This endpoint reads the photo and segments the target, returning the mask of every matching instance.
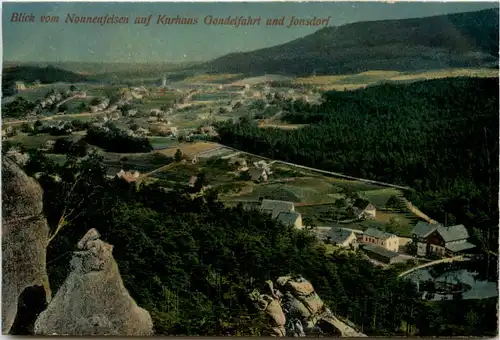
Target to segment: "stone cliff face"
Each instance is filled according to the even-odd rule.
[[[37,314],[44,309],[51,297],[46,270],[46,251],[49,229],[46,221],[42,213],[42,206],[43,192],[38,183],[23,172],[19,166],[7,157],[2,157],[2,164],[2,287],[2,334],[29,334]]]
[[[148,312],[138,306],[128,293],[122,282],[117,265],[112,255],[112,246],[100,240],[96,230],[91,229],[78,244],[71,262],[72,271],[51,302],[51,294],[46,268],[46,250],[48,242],[49,228],[43,214],[43,191],[39,184],[25,173],[10,157],[2,157],[2,285],[2,333],[19,335],[42,334],[91,335],[151,335],[153,326],[151,318]]]
[[[124,286],[116,263],[112,255],[113,246],[103,242],[95,229],[90,229],[77,245],[78,251],[74,252],[71,262],[72,270],[46,310],[41,313],[35,324],[35,333],[39,335],[70,335],[74,336],[83,335],[127,335],[136,336],[151,335],[153,326],[151,317],[147,311],[137,306]]]
[[[270,281],[267,282],[268,288],[268,294],[261,294],[255,291],[250,294],[250,298],[254,301],[256,306],[263,311],[269,316],[273,336],[297,336],[301,337],[316,334],[334,335],[346,337],[362,337],[366,336],[340,320],[326,307],[321,299],[316,293],[311,283],[300,276],[284,276],[278,278],[275,285]]]

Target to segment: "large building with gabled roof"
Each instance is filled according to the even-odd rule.
[[[286,225],[290,225],[300,229],[303,228],[301,214],[295,211],[294,203],[292,202],[276,200],[263,199],[261,205],[260,210],[261,212],[269,214],[272,218],[277,220]]]
[[[440,224],[431,224],[423,222],[418,222],[415,226],[412,232],[413,242],[417,242],[417,256],[424,256],[432,255],[437,256],[453,256],[463,252],[467,252],[475,248],[474,244],[468,242],[470,236],[465,226],[461,224],[447,227]]]
[[[397,252],[399,249],[399,240],[398,236],[390,233],[384,232],[374,228],[369,228],[364,231],[362,238],[362,242],[366,244],[372,244],[377,246],[382,247],[390,251]]]

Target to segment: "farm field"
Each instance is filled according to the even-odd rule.
[[[73,134],[69,136],[52,136],[48,134],[28,135],[27,133],[19,132],[17,135],[10,138],[8,140],[14,143],[22,145],[25,149],[35,149],[43,147],[47,141],[52,140],[56,140],[62,138],[66,138],[71,137],[75,139],[80,139],[81,135],[77,134]]]
[[[412,81],[464,76],[475,77],[498,77],[498,70],[485,68],[459,68],[455,69],[451,68],[432,71],[418,72],[403,72],[379,70],[368,71],[357,74],[345,75],[303,77],[294,79],[291,83],[298,84],[322,86],[324,89],[343,90],[351,90],[386,81],[391,82],[408,81]]]
[[[325,204],[324,205],[300,206],[296,206],[296,211],[300,212],[303,216],[308,218],[314,225],[318,226],[339,227],[360,230],[365,230],[370,227],[393,233],[399,236],[407,237],[411,237],[411,231],[418,218],[414,215],[408,212],[385,211],[377,210],[375,219],[360,221],[349,223],[340,223],[336,222],[336,207],[332,204],[329,205]],[[390,228],[387,227],[388,223],[392,224]]]
[[[219,144],[210,142],[194,142],[192,143],[180,143],[174,148],[158,151],[160,153],[169,157],[173,157],[177,149],[180,149],[183,155],[189,155],[193,156],[201,152],[216,148],[220,146]]]
[[[137,107],[140,108],[148,110],[151,109],[158,109],[163,105],[171,103],[175,98],[176,100],[177,96],[175,93],[170,93],[168,92],[163,95],[156,96],[152,96],[142,100],[142,104],[138,104]]]
[[[103,157],[103,162],[108,168],[108,174],[115,174],[122,169],[127,170],[136,170],[142,173],[146,173],[172,162],[172,158],[166,156],[158,152],[126,154],[107,152],[102,151],[101,153]]]
[[[211,83],[219,83],[237,80],[238,79],[240,79],[244,76],[241,74],[202,74],[198,75],[192,76],[186,78],[181,82],[186,83],[200,83],[204,82]]]
[[[23,97],[28,100],[32,101],[36,101],[37,99],[42,98],[50,91],[55,88],[56,89],[62,89],[66,90],[69,86],[70,85],[65,85],[49,84],[52,86],[42,85],[35,87],[28,88],[24,90],[21,90],[16,94],[12,97]]]
[[[169,137],[153,136],[149,137],[148,138],[154,149],[164,149],[177,146],[180,144],[176,138],[173,139]]]
[[[192,96],[192,100],[197,101],[212,101],[225,100],[229,100],[237,97],[238,95],[237,93],[231,92],[219,92],[215,93],[197,94],[196,94]]]
[[[160,171],[153,174],[152,177],[163,180],[168,180],[180,183],[187,183],[191,177],[199,174],[204,173],[208,185],[215,187],[224,186],[222,189],[227,191],[237,187],[238,187],[237,179],[237,175],[231,171],[226,162],[216,158],[212,158],[207,160],[203,160],[195,164],[185,163],[187,164],[179,164],[164,171]]]
[[[275,122],[264,122],[259,124],[259,127],[264,128],[276,128],[286,130],[293,130],[301,128],[307,126],[307,124],[290,124]]]
[[[411,231],[418,218],[409,212],[386,209],[386,204],[391,196],[401,196],[401,190],[356,181],[341,179],[313,174],[277,163],[273,167],[272,179],[266,183],[243,182],[233,183],[237,187],[221,195],[221,199],[226,203],[233,202],[256,202],[261,198],[265,198],[295,202],[296,209],[310,223],[320,226],[338,226],[361,230],[373,227],[407,237],[410,236]],[[344,198],[346,192],[356,193],[362,198],[368,199],[377,209],[376,218],[372,220],[357,221],[352,223],[335,223],[338,217],[335,202],[339,199]],[[252,160],[247,160],[249,164]]]
[[[66,162],[67,158],[65,155],[59,154],[49,153],[44,154],[51,160],[55,162],[57,164],[62,165]]]
[[[281,75],[275,75],[269,74],[265,76],[264,76],[245,78],[244,78],[232,83],[231,85],[240,86],[242,86],[246,84],[253,85],[269,82],[276,81],[287,81],[293,78],[290,77]]]

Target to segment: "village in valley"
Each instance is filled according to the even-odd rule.
[[[296,101],[311,103],[320,102],[318,87],[304,86],[290,86],[290,79],[279,76],[273,76],[239,79],[237,75],[214,75],[188,78],[181,81],[169,81],[165,75],[154,84],[134,86],[79,84],[42,85],[38,82],[29,84],[15,82],[16,95],[5,100],[6,106],[24,105],[30,100],[30,110],[23,119],[5,118],[3,128],[3,140],[13,142],[8,154],[25,162],[27,157],[17,145],[30,148],[37,148],[56,161],[61,159],[59,148],[65,143],[81,142],[87,128],[92,128],[104,134],[114,131],[125,136],[150,139],[153,151],[132,153],[114,152],[101,147],[90,146],[100,151],[109,170],[108,177],[116,177],[133,184],[158,182],[167,190],[180,186],[194,187],[199,184],[200,190],[217,189],[222,202],[228,206],[240,204],[247,208],[260,210],[284,224],[311,231],[328,247],[362,252],[375,266],[386,266],[399,263],[423,264],[442,258],[456,258],[474,251],[475,245],[470,243],[467,229],[460,224],[451,225],[435,222],[404,198],[403,191],[413,189],[366,179],[356,179],[346,175],[328,172],[249,154],[217,143],[218,134],[213,125],[220,121],[245,117],[259,121],[261,127],[275,127],[285,129],[298,129],[300,125],[284,124],[279,118],[285,104]]]
[[[493,336],[497,334],[498,286],[498,85],[498,8],[490,4],[361,4],[345,6],[339,3],[226,4],[223,11],[216,2],[202,5],[129,3],[71,4],[13,3],[3,8],[4,53],[1,108],[2,170],[2,332],[9,335],[230,336],[324,337],[408,337]],[[50,21],[58,15],[43,16],[44,12],[86,14],[70,25],[58,21],[22,23],[11,19],[32,12]],[[226,23],[247,13],[278,25],[227,27]],[[102,25],[120,11],[131,24]],[[308,24],[324,16],[332,26],[319,27]],[[166,20],[149,24],[148,12]],[[278,23],[295,17],[293,28]],[[211,24],[200,20],[221,13]],[[44,31],[50,42],[36,38]],[[184,23],[181,15],[194,18]]]

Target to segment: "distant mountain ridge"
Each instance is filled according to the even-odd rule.
[[[281,45],[248,52],[228,54],[204,64],[205,71],[216,73],[240,73],[253,74],[273,73],[293,75],[330,74],[356,73],[377,69],[382,70],[409,71],[450,67],[497,67],[498,63],[499,15],[498,8],[485,10],[420,18],[360,22],[348,24],[337,27],[327,27],[309,35]]]
[[[131,65],[140,70],[151,71],[168,71],[190,66],[197,64],[199,62],[152,62],[148,63],[144,62],[139,62],[135,63],[129,62],[83,62],[71,61],[49,62],[27,62],[5,61],[4,62],[3,68],[20,67],[39,67],[43,68],[48,66],[52,66],[61,69],[83,75],[96,75],[130,71]]]

